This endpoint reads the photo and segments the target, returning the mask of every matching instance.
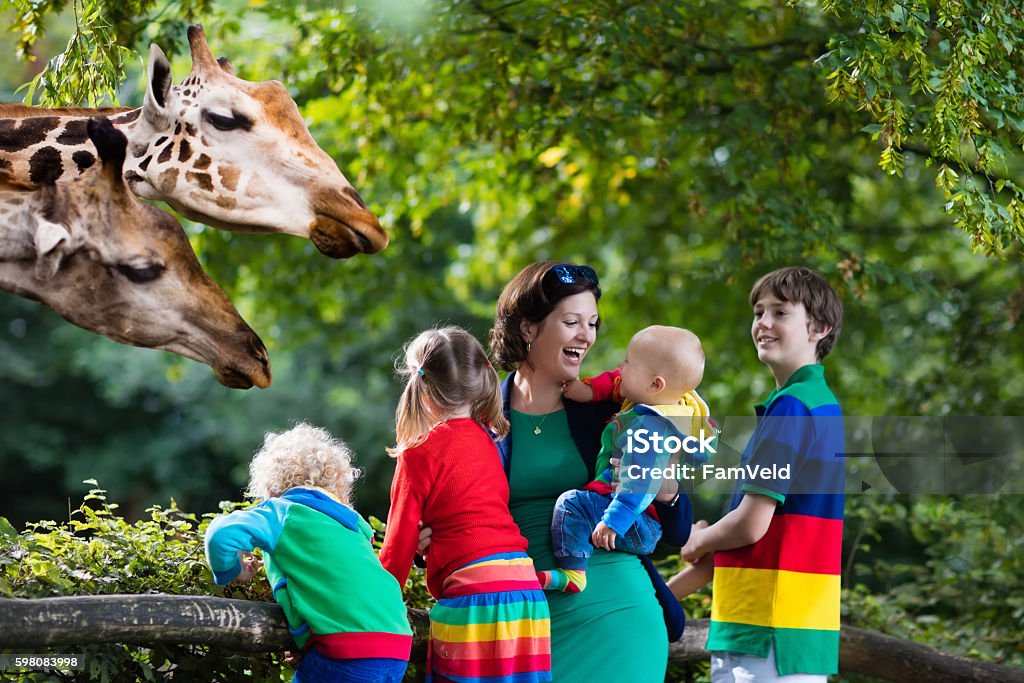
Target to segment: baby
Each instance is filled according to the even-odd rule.
[[[708,407],[695,390],[702,379],[705,359],[700,341],[694,333],[677,327],[650,326],[634,334],[618,373],[606,373],[590,382],[595,394],[609,392],[617,380],[618,394],[625,399],[622,409],[605,428],[595,470],[600,474],[582,490],[567,491],[557,500],[552,522],[554,553],[558,569],[537,572],[544,589],[576,593],[586,588],[586,565],[595,547],[648,555],[661,537],[661,525],[655,517],[645,513],[659,491],[663,474],[671,475],[679,461],[679,451],[685,452],[691,464],[706,461],[717,433],[708,416]],[[619,458],[620,484],[616,487],[611,458]],[[612,398],[594,395],[584,387],[576,387],[592,400]],[[579,396],[570,390],[567,397]]]

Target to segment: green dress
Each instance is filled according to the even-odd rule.
[[[588,565],[586,590],[574,595],[546,591],[551,615],[551,637],[553,680],[557,683],[594,683],[611,680],[623,680],[632,683],[663,683],[667,664],[668,640],[662,613],[649,577],[638,558],[630,554],[596,550]],[[512,452],[510,482],[510,510],[522,533],[529,542],[528,552],[538,570],[555,568],[550,527],[555,501],[564,491],[581,487],[588,482],[588,472],[570,435],[565,410],[544,416],[532,415],[511,411]],[[541,435],[533,434],[538,422],[542,428]]]

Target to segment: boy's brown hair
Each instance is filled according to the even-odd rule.
[[[793,266],[775,270],[759,278],[752,288],[749,299],[751,307],[768,292],[781,301],[799,303],[803,305],[812,324],[830,327],[830,333],[817,342],[816,351],[817,362],[821,362],[830,352],[838,338],[842,325],[843,309],[837,293],[822,275],[806,267]]]

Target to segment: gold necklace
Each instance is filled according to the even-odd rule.
[[[527,416],[534,425],[533,434],[537,436],[541,435],[542,431],[541,427],[548,417],[558,410],[556,410],[544,414],[541,418],[539,422],[535,421],[532,415],[522,413]]]
[[[535,435],[540,435],[542,432],[541,426],[543,423],[551,413],[546,413],[542,418],[539,423],[535,422],[531,418],[531,422],[534,422],[534,426],[533,433]]]

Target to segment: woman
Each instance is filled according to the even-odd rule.
[[[539,262],[526,267],[505,287],[500,297],[489,343],[494,361],[511,372],[503,384],[504,411],[512,426],[509,435],[497,444],[510,485],[510,511],[529,544],[528,552],[538,570],[554,568],[550,528],[554,502],[563,491],[581,487],[593,478],[602,429],[620,405],[612,402],[576,403],[563,397],[562,386],[578,377],[581,363],[596,340],[600,320],[596,306],[601,293],[593,268],[556,262]],[[619,552],[597,552],[589,562],[587,590],[580,594],[549,593],[553,679],[559,683],[607,681],[610,673],[635,683],[661,683],[667,666],[668,634],[679,638],[683,612],[647,559]],[[688,499],[680,505],[657,503],[666,542],[676,546],[688,536],[691,518]],[[676,500],[674,481],[658,500]],[[663,593],[666,614],[659,604],[656,589]]]

